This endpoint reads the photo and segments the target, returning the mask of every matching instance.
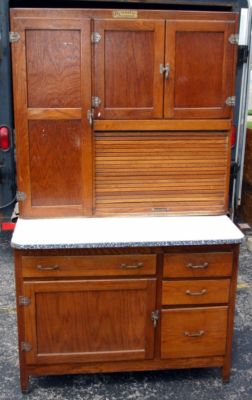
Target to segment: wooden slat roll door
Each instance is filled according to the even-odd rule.
[[[155,215],[188,214],[223,214],[227,209],[228,183],[230,156],[229,134],[225,132],[200,132],[196,133],[170,132],[96,132],[95,137],[95,202],[94,206],[96,215],[150,214]]]
[[[89,184],[92,174],[89,157],[91,144],[91,130],[86,118],[86,114],[91,102],[91,63],[90,20],[33,18],[26,19],[20,18],[12,20],[12,29],[20,34],[20,40],[12,45],[13,61],[14,95],[18,174],[18,190],[25,193],[26,199],[20,205],[22,216],[57,216],[90,214],[90,189]]]

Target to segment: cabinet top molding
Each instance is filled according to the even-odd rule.
[[[147,246],[215,245],[240,243],[243,238],[243,234],[233,223],[227,216],[186,216],[184,217],[145,217],[123,218],[75,218],[18,220],[11,243],[13,248],[22,249],[86,248],[117,248]]]

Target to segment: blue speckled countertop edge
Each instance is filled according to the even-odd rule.
[[[157,242],[123,242],[105,243],[107,242],[99,243],[83,243],[75,244],[77,243],[57,244],[50,244],[22,245],[16,244],[13,242],[11,242],[11,247],[18,250],[34,250],[63,249],[85,249],[108,248],[115,248],[138,247],[161,247],[184,246],[192,246],[213,245],[236,244],[241,244],[243,241],[243,239],[230,239],[226,240],[220,239],[222,240],[209,240],[179,241]]]

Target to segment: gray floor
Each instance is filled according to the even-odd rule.
[[[240,268],[233,348],[233,364],[231,380],[229,384],[222,385],[219,369],[199,369],[180,371],[166,371],[160,372],[80,375],[57,377],[42,377],[30,379],[31,393],[25,396],[21,394],[19,387],[19,373],[17,347],[16,319],[12,255],[9,243],[11,235],[7,233],[0,233],[0,345],[0,400],[38,399],[49,400],[54,399],[77,400],[81,399],[94,400],[158,399],[187,400],[252,400],[252,255],[246,248],[245,243],[242,247],[240,262]]]

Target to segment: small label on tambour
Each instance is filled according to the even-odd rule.
[[[138,11],[136,10],[113,10],[112,12],[113,18],[126,18],[124,19],[138,18]]]

